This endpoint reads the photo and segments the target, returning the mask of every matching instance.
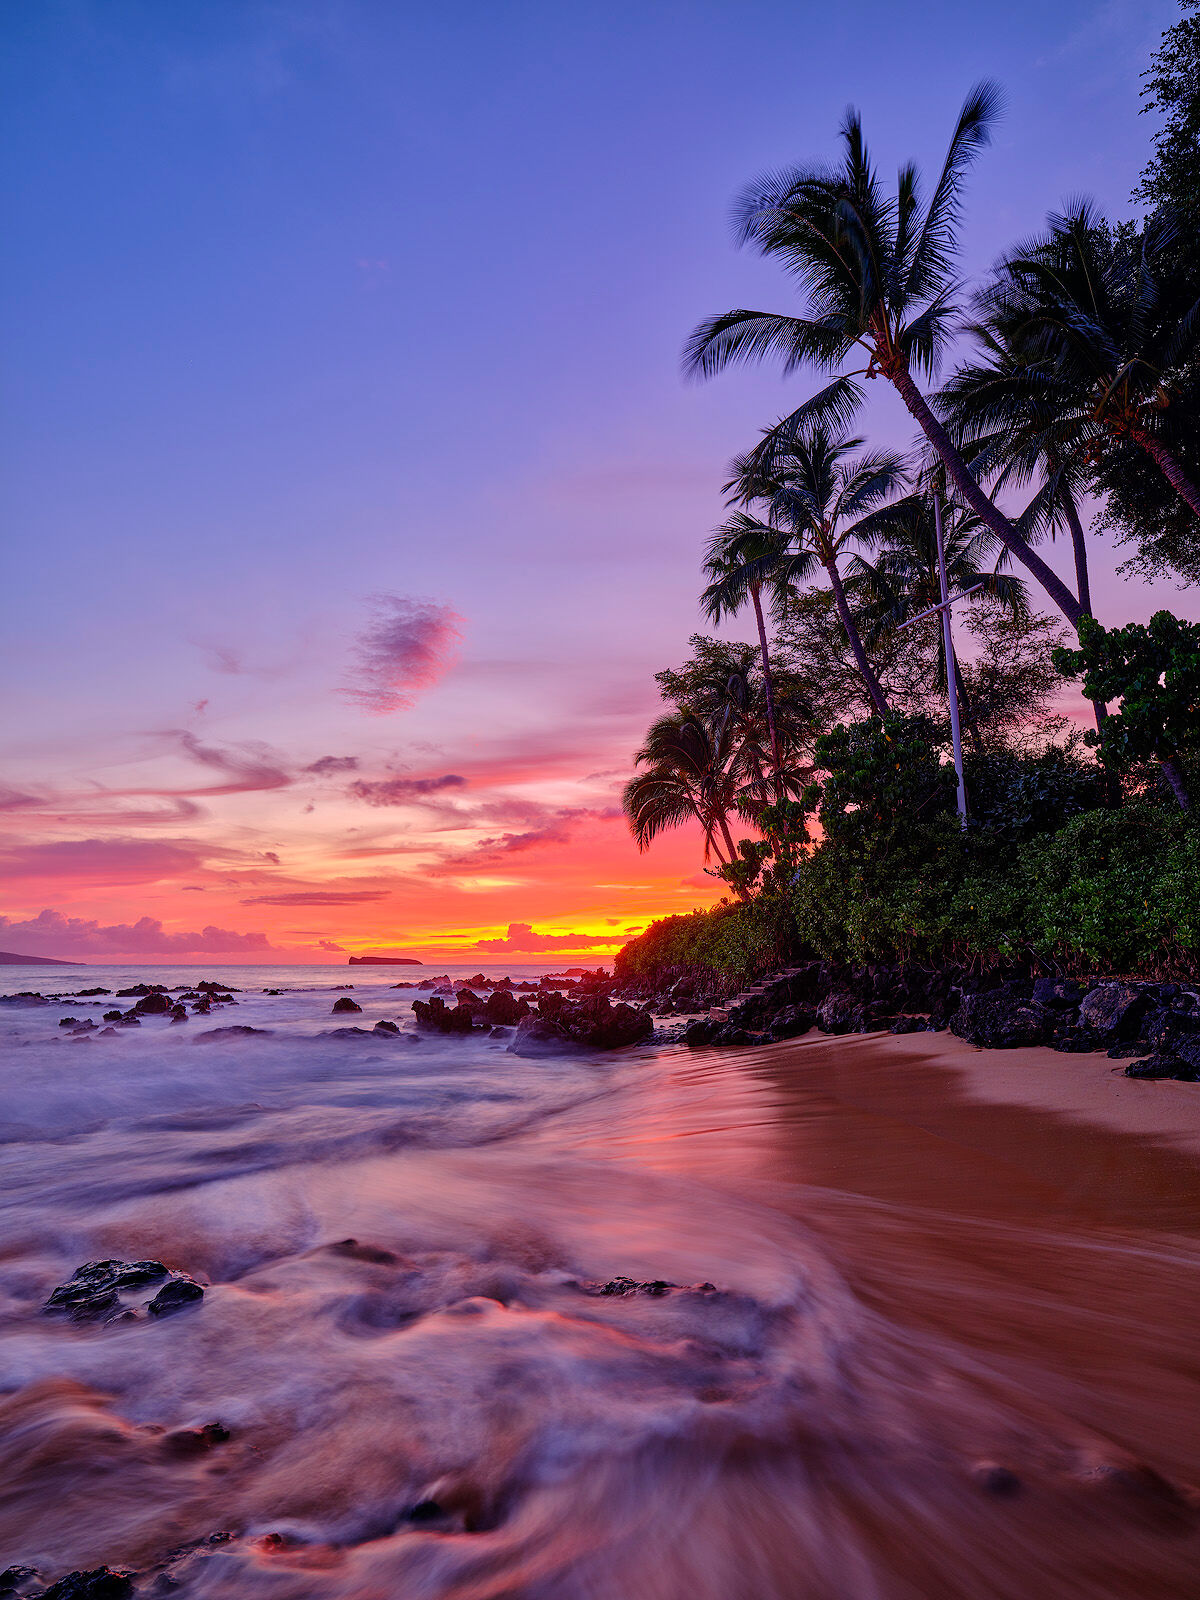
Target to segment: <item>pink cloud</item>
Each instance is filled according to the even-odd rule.
[[[530,924],[514,923],[509,924],[505,938],[480,939],[467,948],[475,951],[497,953],[530,953],[563,948],[582,949],[597,945],[610,944],[623,945],[626,941],[626,935],[596,936],[584,933],[542,934],[534,932]]]
[[[263,932],[241,933],[209,925],[200,931],[167,932],[160,920],[144,916],[132,924],[103,925],[96,921],[65,916],[49,908],[30,920],[18,921],[0,915],[0,935],[22,954],[65,958],[93,956],[153,955],[277,953]]]
[[[355,647],[350,679],[343,691],[345,696],[372,713],[380,714],[407,709],[415,703],[416,692],[434,684],[451,665],[462,619],[449,607],[436,602],[397,595],[381,595],[374,598],[375,619],[364,630]]]
[[[307,773],[324,776],[345,771],[351,771],[357,769],[359,762],[357,757],[349,756],[335,756],[329,755],[320,758],[303,769]]]
[[[467,780],[458,774],[448,773],[424,778],[397,777],[374,781],[357,780],[349,785],[348,793],[372,806],[386,806],[399,805],[450,789],[465,787]]]

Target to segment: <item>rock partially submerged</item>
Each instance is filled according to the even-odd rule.
[[[204,1289],[190,1275],[168,1269],[162,1262],[151,1260],[131,1262],[108,1259],[86,1263],[75,1272],[69,1282],[54,1289],[42,1308],[45,1314],[68,1316],[77,1323],[131,1319],[137,1314],[128,1302],[122,1300],[122,1293],[161,1285],[145,1309],[157,1318],[203,1298]]]
[[[516,1038],[508,1050],[520,1056],[536,1056],[586,1050],[607,1050],[624,1047],[647,1040],[653,1032],[653,1019],[649,1011],[622,1003],[614,1004],[601,994],[567,1002],[558,996],[559,1003],[547,1009],[544,1000],[537,1015],[523,1018],[518,1026]]]
[[[76,1571],[60,1579],[41,1594],[40,1600],[128,1600],[134,1593],[132,1574],[105,1566],[87,1571]]]

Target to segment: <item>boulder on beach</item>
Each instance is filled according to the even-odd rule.
[[[994,990],[964,996],[949,1022],[950,1031],[967,1042],[989,1049],[1017,1048],[1043,1044],[1050,1038],[1052,1024],[1046,1010],[1036,1003],[1004,990]]]
[[[362,1007],[349,997],[343,996],[335,1001],[332,1008],[332,1013],[358,1013],[362,1012]]]
[[[1151,995],[1142,987],[1122,981],[1099,984],[1089,991],[1079,1003],[1079,1022],[1098,1036],[1130,1039],[1137,1036],[1139,1026]]]

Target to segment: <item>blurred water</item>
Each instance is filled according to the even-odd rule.
[[[361,1016],[332,1016],[340,972],[206,967],[189,975],[237,984],[239,1006],[175,1027],[156,1017],[111,1039],[80,1042],[56,1026],[81,1003],[0,1011],[0,1567],[19,1560],[50,1576],[107,1562],[139,1571],[139,1593],[281,1600],[388,1600],[394,1596],[552,1600],[1072,1600],[1194,1596],[1199,1551],[1193,1493],[1198,1257],[1194,1237],[1136,1225],[1137,1210],[1091,1223],[959,1138],[880,1110],[866,1046],[821,1041],[784,1070],[777,1051],[697,1059],[678,1049],[528,1062],[488,1037],[411,1040],[410,992],[390,988],[422,969],[352,970]],[[208,1284],[202,1304],[164,1321],[77,1328],[39,1315],[44,1296],[85,1260],[158,1258]],[[998,1201],[974,1214],[969,1180],[948,1210],[906,1199],[943,1161]],[[127,985],[92,967],[76,981],[58,969],[3,973],[5,991]],[[1126,1184],[1114,1139],[1061,1148]],[[662,1294],[596,1292],[619,1274],[676,1285]],[[332,1028],[399,1020],[401,1037],[336,1038]],[[1130,1193],[1152,1195],[1159,1157],[1143,1152]],[[270,1034],[198,1043],[203,1031],[237,1022]],[[186,982],[176,968],[121,973],[131,981]],[[209,1446],[186,1432],[213,1422],[230,1436]]]

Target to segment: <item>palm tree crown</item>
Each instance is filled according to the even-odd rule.
[[[992,336],[984,345],[984,360],[960,371],[948,387],[950,400],[962,418],[1008,420],[1015,403],[1037,406],[1049,420],[1088,444],[1097,459],[1117,451],[1142,450],[1152,458],[1183,500],[1200,516],[1200,489],[1189,478],[1178,460],[1178,444],[1195,426],[1195,417],[1179,403],[1173,379],[1200,347],[1200,300],[1172,308],[1167,265],[1175,243],[1175,226],[1166,214],[1149,219],[1137,240],[1110,233],[1088,201],[1077,201],[1062,214],[1051,214],[1045,234],[1020,246],[999,264],[995,282],[978,296],[976,326]],[[996,362],[997,344],[1008,359]]]
[[[895,451],[863,452],[861,439],[833,436],[821,422],[806,422],[797,427],[790,442],[772,451],[772,475],[763,473],[759,449],[735,459],[730,487],[739,498],[764,505],[764,520],[744,518],[743,523],[759,530],[760,548],[772,550],[771,591],[775,614],[784,614],[793,588],[809,583],[820,568],[827,574],[839,618],[870,699],[881,716],[889,714],[884,694],[861,641],[846,592],[839,564],[849,545],[862,538],[866,521],[903,481],[903,460]]]
[[[864,399],[863,379],[882,376],[892,383],[945,465],[963,499],[1039,581],[1073,623],[1081,612],[1075,596],[988,498],[916,384],[913,371],[933,376],[954,330],[957,316],[954,272],[963,178],[976,153],[987,144],[1000,101],[996,87],[982,82],[968,93],[929,204],[922,204],[917,169],[910,163],[900,170],[895,195],[886,195],[870,160],[857,112],[849,112],[841,130],[845,153],[839,168],[792,168],[762,178],[741,197],[735,211],[739,240],[778,260],[797,282],[806,301],[803,316],[736,309],[698,325],[685,348],[685,366],[693,375],[710,376],[736,362],[778,357],[787,372],[806,365],[839,375],[774,429],[758,449],[755,466],[769,473],[774,452],[792,442],[801,426],[815,422],[846,424]],[[848,373],[837,371],[856,350],[867,364]]]

